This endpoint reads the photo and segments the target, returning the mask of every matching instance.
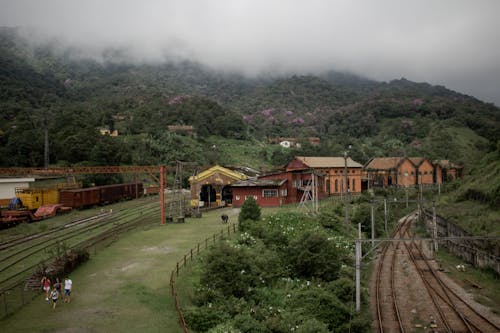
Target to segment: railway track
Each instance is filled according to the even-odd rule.
[[[414,328],[410,314],[401,310],[399,300],[408,299],[404,289],[397,287],[398,271],[395,266],[397,262],[409,263],[415,285],[424,286],[420,289],[419,302],[430,304],[422,312],[426,311],[425,320],[430,318],[429,327],[434,332],[468,332],[472,333],[481,332],[500,332],[500,327],[478,311],[452,289],[433,266],[433,261],[429,259],[415,241],[401,241],[383,245],[376,272],[375,286],[377,318],[375,329],[379,332],[411,332]],[[411,214],[402,220],[398,225],[393,234],[393,238],[412,238],[411,229],[413,218]]]
[[[106,214],[99,219],[74,221],[59,228],[53,230],[38,234],[16,239],[2,244],[3,248],[0,252],[0,289],[6,289],[6,287],[23,276],[30,273],[42,262],[48,260],[54,255],[50,253],[50,249],[56,247],[63,242],[69,248],[74,248],[79,246],[91,239],[101,235],[105,236],[108,233],[116,233],[147,220],[150,220],[159,216],[157,202],[138,205],[135,207],[115,212],[112,214]]]

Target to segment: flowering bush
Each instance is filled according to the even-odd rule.
[[[353,245],[338,232],[334,221],[325,229],[325,221],[337,220],[339,213],[335,209],[316,218],[296,212],[279,213],[254,220],[247,219],[240,221],[240,236],[234,241],[223,242],[212,248],[209,253],[200,260],[202,267],[200,286],[195,292],[194,302],[199,308],[195,311],[189,311],[186,317],[189,326],[197,331],[207,331],[212,333],[227,332],[304,332],[342,332],[350,330],[354,332],[370,332],[370,320],[352,313],[353,305]]]

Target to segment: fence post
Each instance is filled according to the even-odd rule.
[[[179,262],[177,262],[176,265],[176,271],[178,277],[179,274]]]
[[[184,255],[184,259],[183,257],[184,263],[184,267],[186,267],[186,262],[187,260],[186,259],[187,255]]]
[[[174,295],[174,271],[171,272],[171,277],[170,281],[172,296]]]
[[[193,258],[193,249],[190,249],[190,256],[192,258],[190,258],[192,262]]]
[[[208,247],[208,238],[206,238],[205,241],[205,249],[209,248]]]
[[[197,246],[197,254],[201,253],[200,252],[200,243],[198,243]]]
[[[236,231],[236,224],[233,224],[233,233],[237,232]]]

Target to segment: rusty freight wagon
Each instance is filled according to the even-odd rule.
[[[143,192],[143,183],[128,183],[126,184],[118,184],[92,187],[88,188],[67,190],[62,190],[60,193],[60,203],[67,207],[78,208],[83,208],[92,206],[105,204],[127,199],[132,199],[141,196]]]

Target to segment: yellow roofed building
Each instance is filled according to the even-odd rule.
[[[191,207],[222,207],[232,204],[232,194],[231,185],[236,182],[248,179],[247,175],[218,165],[216,165],[203,171],[196,175],[189,178],[191,193]]]

